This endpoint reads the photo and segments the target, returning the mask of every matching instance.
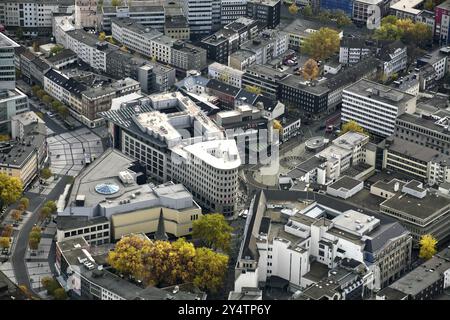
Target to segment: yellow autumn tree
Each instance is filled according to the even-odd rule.
[[[23,187],[22,183],[20,179],[16,177],[12,177],[3,173],[0,173],[0,199],[3,205],[8,205],[18,200],[23,192]]]
[[[318,76],[320,72],[317,62],[313,59],[308,59],[303,66],[302,70],[302,74],[304,79],[309,81],[317,79]]]
[[[419,257],[427,260],[433,257],[433,256],[436,252],[436,246],[438,241],[430,234],[427,234],[422,236],[419,242],[420,246],[420,248]]]
[[[246,85],[244,88],[244,90],[250,93],[257,94],[257,95],[261,94],[261,88],[255,85]]]
[[[215,250],[219,249],[225,252],[229,250],[231,241],[231,234],[232,228],[225,219],[223,215],[218,213],[202,215],[201,218],[193,222],[193,227],[192,236],[194,239],[198,239],[202,241],[206,246]]]
[[[354,132],[362,133],[367,135],[363,127],[360,126],[356,121],[352,120],[350,120],[350,121],[342,125],[341,135],[349,131]]]
[[[334,54],[339,50],[340,44],[340,40],[339,33],[335,30],[328,28],[320,28],[319,30],[311,34],[305,38],[301,45],[301,51],[305,53],[312,58],[316,60],[324,60],[328,58]]]
[[[299,9],[296,5],[295,3],[296,2],[292,3],[293,4],[289,6],[288,10],[290,14],[295,15],[298,13]]]

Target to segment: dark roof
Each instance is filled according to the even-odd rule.
[[[389,224],[380,226],[370,235],[371,239],[366,240],[365,251],[374,253],[383,248],[383,247],[389,239],[396,238],[408,232],[399,222],[394,222]]]
[[[244,101],[249,104],[254,105],[256,102],[259,96],[259,95],[252,93],[249,92],[243,89],[241,89],[236,97],[236,99],[240,99],[243,101]]]
[[[87,90],[87,86],[72,78],[70,78],[63,86],[65,89],[77,96],[80,97],[83,91]]]
[[[68,230],[81,228],[99,224],[108,223],[109,223],[108,219],[105,217],[100,217],[90,218],[87,216],[58,216],[57,219],[57,229],[62,230]]]
[[[39,71],[44,72],[50,69],[50,65],[46,63],[43,59],[39,58],[36,58],[30,63],[34,64]]]
[[[259,231],[259,233],[269,234],[268,233],[270,227],[271,219],[268,217],[262,217],[260,226]]]
[[[68,78],[67,78],[58,72],[53,69],[50,69],[45,75],[47,78],[61,86],[63,86],[68,80]]]
[[[383,60],[386,61],[390,61],[391,59],[390,55],[394,53],[397,49],[402,49],[406,47],[403,43],[402,41],[398,40],[397,41],[391,42],[386,42],[381,44],[380,53],[379,51],[378,57]]]
[[[206,87],[213,90],[218,91],[231,96],[236,97],[241,89],[227,84],[220,81],[216,79],[212,79],[207,83]]]
[[[56,63],[62,60],[73,57],[77,57],[77,54],[71,50],[69,49],[64,49],[55,55],[51,57],[47,58],[47,61],[51,63]]]
[[[358,186],[363,182],[361,181],[348,176],[343,176],[329,186],[329,188],[332,188],[337,190],[341,188],[345,188],[349,190],[350,190]]]
[[[278,103],[279,102],[275,99],[270,98],[262,95],[260,95],[256,98],[255,105],[259,102],[262,102],[265,110],[268,111],[273,111],[273,110],[276,106]]]

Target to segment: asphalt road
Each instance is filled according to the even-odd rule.
[[[47,195],[41,195],[31,192],[25,192],[24,196],[30,199],[30,205],[29,209],[31,216],[24,224],[16,237],[16,241],[13,250],[11,261],[13,266],[16,279],[19,285],[24,285],[31,290],[31,287],[25,261],[24,259],[28,245],[29,234],[33,226],[38,222],[39,216],[39,210],[47,200],[57,200],[60,194],[63,193],[65,186],[69,180],[69,176],[62,176],[52,191]]]

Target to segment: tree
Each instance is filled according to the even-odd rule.
[[[381,25],[390,24],[391,24],[395,25],[398,19],[396,16],[392,15],[389,15],[381,19]]]
[[[309,17],[313,15],[313,11],[311,5],[309,5],[309,4],[305,6],[301,11],[304,16]]]
[[[14,221],[19,222],[21,218],[22,214],[22,212],[18,210],[14,209],[15,210],[11,210],[11,216]]]
[[[32,87],[32,91],[34,95],[36,95],[37,91],[41,90],[41,87],[39,85],[35,85]]]
[[[51,213],[56,213],[57,209],[56,203],[54,201],[50,200],[48,201],[44,204],[44,208],[45,207],[49,208]]]
[[[107,40],[108,42],[114,45],[116,45],[116,41],[111,37],[108,37]]]
[[[40,175],[43,179],[47,180],[48,179],[53,175],[51,171],[48,167],[41,169]]]
[[[36,227],[33,227],[29,235],[29,245],[30,249],[35,250],[37,250],[40,242],[41,240],[41,231],[40,227],[34,226]]]
[[[46,276],[41,279],[41,283],[44,288],[46,289],[48,294],[53,295],[54,295],[55,291],[60,288],[62,289],[58,282],[54,279],[52,277]]]
[[[19,203],[23,205],[25,210],[28,209],[29,205],[29,199],[25,197],[22,197],[19,201]]]
[[[50,105],[52,103],[53,99],[48,95],[44,95],[42,98],[42,101],[48,105]]]
[[[50,56],[53,56],[57,54],[63,50],[64,50],[64,47],[60,45],[57,45],[53,46],[50,50]]]
[[[5,249],[9,248],[10,246],[10,237],[0,237],[0,248]]]
[[[69,110],[66,106],[62,105],[58,110],[58,112],[63,119],[66,119],[69,114]]]
[[[195,239],[199,239],[203,241],[206,245],[206,246],[215,250],[218,249],[225,251],[228,251],[230,247],[232,227],[229,225],[222,214],[214,213],[216,214],[209,214],[201,216],[200,219],[194,221],[193,226],[192,237]]]
[[[25,210],[25,206],[23,204],[19,204],[17,207],[17,210],[21,212],[22,214]]]
[[[362,133],[367,135],[363,127],[360,126],[356,121],[352,120],[350,120],[350,121],[342,125],[341,135],[349,131],[354,132]]]
[[[331,18],[329,13],[326,11],[321,11],[318,15],[318,20],[323,23],[327,23],[331,22]]]
[[[5,227],[4,225],[1,235],[1,237],[11,237],[11,236],[13,232],[13,226],[11,225],[6,225]]]
[[[24,35],[23,30],[20,26],[18,29],[17,27],[16,34],[15,32],[17,38],[20,40],[22,39]]]
[[[340,28],[351,25],[352,24],[352,20],[343,12],[337,15],[336,20],[337,26]]]
[[[23,191],[23,187],[22,183],[20,179],[16,177],[11,177],[8,175],[0,173],[0,198],[3,206],[8,205],[17,201],[21,195]]]
[[[252,85],[246,85],[244,89],[246,91],[250,93],[257,94],[255,95],[260,95],[261,93],[261,88],[255,85],[251,86]]]
[[[43,96],[47,94],[46,93],[44,90],[40,89],[36,92],[36,96],[41,100],[42,100]]]
[[[62,103],[60,101],[56,100],[55,100],[51,103],[53,110],[57,111],[62,105]]]
[[[56,288],[53,293],[53,298],[54,296],[55,300],[66,300],[68,297],[64,289],[62,288]]]
[[[289,6],[288,10],[290,14],[295,15],[298,13],[299,9],[296,5],[294,1],[292,4],[292,5]]]
[[[402,34],[408,33],[409,32],[413,29],[415,24],[414,23],[411,19],[398,19],[395,24],[402,32]]]
[[[39,213],[39,217],[41,221],[43,221],[49,218],[50,216],[51,218],[51,209],[48,207],[42,207]]]
[[[217,253],[207,248],[198,248],[194,259],[195,271],[196,274],[194,278],[193,283],[200,288],[212,292],[216,292],[222,287],[226,272],[229,258],[223,254]]]
[[[303,66],[302,70],[302,74],[304,79],[309,81],[314,80],[317,78],[320,72],[317,62],[313,59],[308,59]]]
[[[32,294],[31,293],[25,285],[20,285],[18,286],[19,288],[28,299],[31,299],[32,298]]]
[[[107,260],[110,265],[115,269],[120,272],[129,275],[133,275],[140,279],[144,278],[144,270],[143,259],[142,255],[145,244],[146,246],[146,241],[140,237],[134,236],[126,236],[121,239],[116,245],[114,250],[109,252]]]
[[[112,0],[111,2],[111,6],[115,7],[123,5],[122,4],[122,0]]]
[[[30,237],[29,240],[29,248],[32,250],[37,250],[40,242],[41,241],[37,239],[39,238],[34,237]]]
[[[105,32],[100,32],[99,35],[98,39],[100,40],[98,41],[105,41],[106,36]]]
[[[434,10],[434,5],[435,7],[433,0],[427,0],[425,1],[423,6],[425,10],[432,11]]]
[[[419,257],[427,260],[433,257],[433,256],[436,252],[436,247],[437,241],[431,234],[427,234],[422,236],[419,242],[420,246],[420,248]]]
[[[340,42],[339,33],[333,29],[327,28],[320,28],[318,31],[311,34],[307,37],[305,39],[301,45],[301,50],[312,58],[316,60],[324,60],[328,58],[339,50]]]
[[[374,34],[374,38],[378,40],[400,40],[403,35],[402,31],[400,28],[393,24],[383,24],[385,25],[381,25],[381,27],[376,30]]]
[[[38,43],[35,41],[34,41],[32,45],[33,51],[35,52],[39,52],[40,47]]]
[[[415,46],[419,46],[423,48],[432,42],[433,36],[432,30],[429,26],[424,23],[420,22],[416,22],[413,27],[409,32],[405,34],[405,42],[407,42]]]

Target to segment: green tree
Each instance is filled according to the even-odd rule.
[[[51,218],[51,209],[48,207],[42,207],[40,210],[39,214],[39,218],[42,222],[43,221],[49,218],[50,216]]]
[[[0,237],[0,248],[5,249],[9,248],[10,246],[10,237]]]
[[[307,17],[311,17],[313,15],[313,11],[311,5],[310,6],[309,4],[305,6],[301,11],[303,15]]]
[[[54,296],[55,300],[67,300],[68,297],[64,289],[62,288],[56,288],[53,293],[53,298]]]
[[[54,111],[58,111],[58,110],[62,105],[62,103],[60,101],[56,100],[54,100],[51,104]]]
[[[192,237],[203,241],[207,247],[211,248],[215,250],[219,249],[226,252],[230,249],[231,235],[232,227],[229,225],[222,214],[214,213],[216,214],[209,214],[201,216],[200,219],[194,221],[193,226]]]
[[[46,96],[45,94],[42,98],[42,100],[45,104],[49,105],[51,104],[53,100],[51,96],[50,98],[50,96],[46,94]]]
[[[43,89],[39,89],[36,93],[36,95],[41,101],[42,99],[46,94],[46,93]]]
[[[367,135],[363,127],[360,126],[356,121],[352,120],[350,120],[350,121],[342,125],[341,135],[349,131],[354,132],[362,133]]]
[[[396,16],[392,15],[389,15],[381,19],[381,25],[389,24],[393,24],[395,25],[398,19]]]
[[[63,119],[66,119],[69,114],[69,110],[66,106],[62,105],[63,106],[59,107],[58,112]]]
[[[32,86],[32,91],[35,96],[36,94],[40,89],[41,91],[41,87],[39,85],[36,85]]]
[[[57,45],[53,46],[50,50],[50,56],[53,56],[57,54],[63,50],[64,50],[64,47],[60,45]]]
[[[15,32],[17,38],[20,40],[22,39],[24,35],[23,30],[20,26],[18,29],[17,27],[16,34]]]
[[[348,26],[352,24],[352,20],[343,12],[341,12],[337,14],[336,21],[338,27],[341,28]]]
[[[317,76],[318,78],[320,71],[317,62],[313,59],[308,59],[303,66],[302,70],[302,74],[304,79],[309,81],[317,79]]]
[[[217,253],[207,248],[198,248],[195,257],[194,261],[195,269],[195,276],[193,281],[194,285],[195,285],[204,290],[207,290],[211,292],[217,292],[223,285],[224,279],[226,274],[229,257],[223,254]]]
[[[114,7],[121,6],[122,4],[122,0],[112,0],[111,3],[112,6]]]
[[[340,40],[339,33],[333,29],[327,28],[320,28],[318,31],[311,34],[307,37],[305,39],[301,45],[301,50],[312,58],[316,60],[323,60],[327,59],[332,55],[336,53],[339,49],[340,44]]]
[[[374,38],[378,40],[399,40],[402,38],[403,34],[402,30],[400,28],[393,24],[383,24],[385,25],[381,25],[381,27],[376,30],[374,34]]]
[[[4,225],[1,235],[1,237],[11,237],[13,232],[13,226],[11,225],[6,225],[5,227]]]
[[[434,5],[435,7],[433,0],[427,0],[425,1],[423,6],[425,10],[432,11],[434,10]]]
[[[433,257],[433,256],[436,252],[436,246],[438,241],[430,234],[427,234],[422,236],[419,242],[420,247],[419,256],[419,257],[427,260]]]
[[[55,291],[61,287],[57,281],[51,277],[46,276],[41,279],[41,283],[44,288],[46,289],[48,294],[53,295],[55,294]]]
[[[19,201],[19,203],[23,205],[25,210],[28,209],[29,205],[29,199],[25,197],[22,197]]]
[[[19,178],[10,176],[2,173],[0,173],[0,198],[3,206],[8,205],[15,202],[19,199],[22,194],[23,190],[23,186],[21,181]]]
[[[39,52],[40,47],[38,43],[39,42],[34,41],[32,45],[33,51],[35,52]]]
[[[47,167],[45,168],[43,168],[40,172],[40,176],[44,179],[46,180],[50,178],[53,174],[49,168]]]
[[[48,201],[44,204],[44,207],[46,207],[50,209],[50,213],[54,214],[54,212],[55,214],[57,210],[57,206],[55,202],[55,201],[50,200]]]

